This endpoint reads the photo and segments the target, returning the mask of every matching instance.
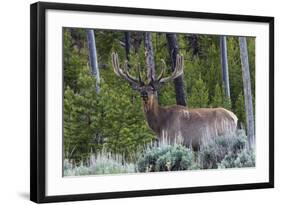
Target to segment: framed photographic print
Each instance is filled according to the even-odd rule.
[[[274,17],[220,14],[195,12],[71,4],[39,2],[31,5],[31,155],[30,197],[35,203],[146,196],[266,188],[274,188]]]

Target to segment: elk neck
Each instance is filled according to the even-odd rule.
[[[155,95],[149,95],[147,100],[145,101],[143,101],[143,108],[146,119],[149,126],[154,132],[159,133],[160,133],[161,130],[160,127],[161,122],[160,117],[160,111],[162,110],[161,105],[160,107],[158,103],[157,96]]]

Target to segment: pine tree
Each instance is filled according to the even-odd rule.
[[[236,102],[241,91],[243,91],[242,72],[240,62],[240,55],[238,38],[236,37],[228,37],[227,40],[228,57],[229,71],[229,76],[231,95],[231,102],[233,102],[233,106],[235,109],[235,102]]]
[[[77,85],[79,88],[79,92],[74,92],[68,85],[64,93],[64,140],[65,144],[64,148],[66,153],[71,152],[73,156],[71,156],[73,159],[80,160],[87,158],[91,150],[95,151],[99,149],[100,143],[99,136],[99,132],[96,125],[96,117],[101,108],[97,104],[97,96],[95,84],[95,77],[91,75],[89,69],[86,67],[79,69],[80,73],[77,81]]]
[[[197,108],[203,108],[208,107],[208,103],[209,99],[208,90],[204,82],[201,78],[201,76],[199,76],[199,78],[195,83],[195,84],[192,88],[192,93],[189,99],[190,105],[190,107]]]
[[[212,100],[212,107],[221,107],[223,104],[223,97],[220,85],[217,83],[215,89],[215,94]]]
[[[231,110],[232,106],[231,99],[230,97],[224,96],[223,101],[223,107],[226,109]]]

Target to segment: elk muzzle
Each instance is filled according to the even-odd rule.
[[[141,91],[140,94],[142,98],[145,103],[148,101],[148,93],[145,91]]]

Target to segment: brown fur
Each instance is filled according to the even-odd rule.
[[[198,149],[200,144],[205,140],[222,135],[229,134],[233,133],[236,129],[237,123],[237,117],[232,112],[227,110],[223,108],[207,108],[187,109],[186,107],[178,105],[163,107],[159,106],[155,95],[152,94],[148,96],[147,100],[143,101],[143,107],[146,119],[149,126],[157,135],[159,140],[165,139],[171,143],[178,142],[182,143],[187,146],[192,146],[196,150]]]

